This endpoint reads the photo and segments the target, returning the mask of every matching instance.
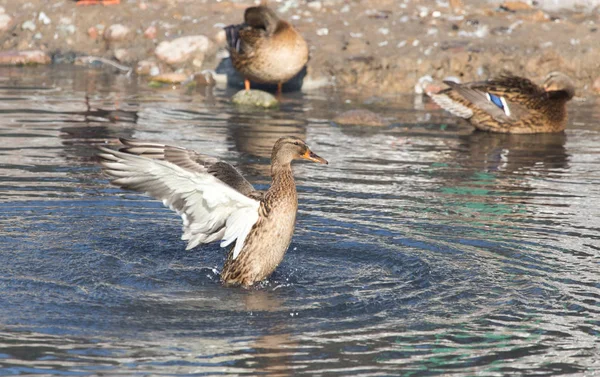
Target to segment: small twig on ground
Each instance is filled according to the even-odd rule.
[[[132,73],[133,69],[130,67],[120,64],[115,61],[110,60],[105,58],[92,56],[81,56],[76,59],[76,61],[85,64],[92,64],[96,62],[100,62],[104,64],[109,65],[119,70],[126,72],[127,77]]]

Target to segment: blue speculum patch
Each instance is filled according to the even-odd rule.
[[[488,97],[489,100],[493,103],[500,108],[504,110],[504,105],[501,97],[494,95],[490,93],[487,93]]]

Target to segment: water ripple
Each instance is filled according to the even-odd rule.
[[[600,336],[600,252],[600,185],[600,133],[596,103],[574,103],[568,132],[560,135],[497,135],[471,132],[440,111],[423,107],[413,111],[412,99],[354,100],[400,121],[384,129],[343,128],[328,121],[347,107],[344,95],[333,93],[290,94],[279,111],[249,112],[231,107],[227,91],[155,91],[133,79],[92,70],[0,68],[13,85],[0,86],[0,136],[6,141],[0,148],[0,304],[0,375],[29,374],[60,375],[362,375],[592,375],[600,372],[596,359]],[[254,290],[221,288],[218,275],[225,253],[215,244],[185,252],[179,218],[154,200],[109,186],[97,167],[94,155],[97,144],[115,144],[118,137],[153,139],[197,149],[232,162],[260,188],[268,186],[270,146],[284,133],[304,138],[316,152],[331,161],[329,166],[295,164],[300,204],[295,237],[283,262],[270,278]]]

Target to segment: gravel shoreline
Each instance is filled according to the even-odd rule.
[[[318,0],[308,1],[285,0],[269,3],[282,17],[291,21],[309,42],[311,55],[306,74],[298,84],[305,89],[332,86],[344,91],[374,95],[420,92],[425,85],[437,85],[442,79],[452,76],[464,81],[480,80],[508,71],[540,81],[548,72],[559,70],[571,76],[576,82],[579,95],[600,94],[600,7],[556,10],[520,1],[493,2],[481,0],[468,1],[398,0],[359,1],[341,0]],[[238,87],[242,79],[235,75],[228,61],[223,26],[242,21],[243,10],[255,2],[229,1],[122,0],[120,5],[76,6],[72,0],[53,1],[35,0],[20,2],[5,0],[0,9],[0,64],[93,63],[86,55],[117,62],[123,71],[152,76],[153,81],[180,82],[192,74],[216,69],[215,79]]]

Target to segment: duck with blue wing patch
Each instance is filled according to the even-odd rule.
[[[231,246],[221,276],[222,283],[228,285],[240,285],[248,287],[268,277],[281,261],[290,243],[294,230],[298,203],[295,183],[291,168],[291,161],[298,159],[327,164],[327,161],[313,153],[301,139],[294,137],[282,137],[273,146],[271,164],[272,186],[265,192],[257,191],[233,166],[216,158],[183,148],[154,143],[120,139],[125,147],[118,151],[100,146],[99,157],[104,170],[112,179],[111,183],[122,188],[143,192],[160,200],[183,218],[183,240],[188,241],[187,250],[203,244],[221,240],[221,247]]]
[[[565,129],[567,121],[566,103],[573,98],[575,90],[573,82],[564,74],[557,72],[552,72],[546,78],[543,86],[538,86],[528,79],[511,75],[505,75],[493,80],[460,84],[452,81],[444,81],[450,87],[437,93],[428,93],[432,100],[444,109],[457,116],[467,120],[476,128],[485,131],[504,133],[524,133],[522,134],[560,132]]]

